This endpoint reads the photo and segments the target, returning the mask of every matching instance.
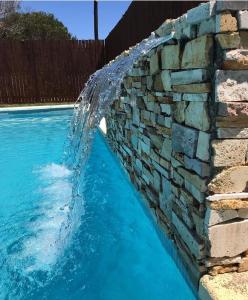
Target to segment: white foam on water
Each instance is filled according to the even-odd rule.
[[[65,165],[61,165],[53,163],[50,164],[39,169],[38,172],[39,172],[42,179],[63,178],[66,178],[72,175],[72,171],[68,169]]]
[[[72,235],[75,229],[75,226],[79,226],[78,218],[74,216],[75,212],[72,194],[72,190],[73,186],[71,182],[71,178],[72,172],[63,165],[60,165],[52,163],[39,169],[36,173],[38,172],[43,188],[39,190],[41,198],[39,205],[38,211],[34,212],[40,216],[34,221],[29,224],[29,230],[32,236],[25,241],[22,253],[21,255],[22,259],[30,261],[25,267],[25,271],[27,273],[40,270],[45,271],[50,271],[62,254]],[[84,212],[83,203],[81,203],[81,208],[76,212],[80,217]]]

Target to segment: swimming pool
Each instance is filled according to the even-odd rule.
[[[58,111],[26,112],[0,114],[0,168],[1,172],[0,191],[0,264],[1,268],[0,285],[0,299],[84,299],[89,300],[154,299],[195,299],[194,295],[174,262],[163,246],[154,226],[141,205],[139,197],[127,179],[119,164],[105,143],[100,133],[96,135],[88,162],[85,168],[85,178],[82,185],[83,195],[78,200],[73,214],[69,214],[72,203],[72,194],[71,171],[61,164],[64,146],[72,113],[71,109]]]

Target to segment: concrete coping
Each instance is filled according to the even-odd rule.
[[[6,107],[1,107],[0,109],[0,113],[3,112],[14,112],[29,111],[33,111],[52,110],[67,109],[71,109],[78,106],[78,104],[58,104],[54,105],[43,105],[25,106]]]

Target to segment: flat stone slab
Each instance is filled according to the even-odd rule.
[[[245,138],[246,140],[248,137],[248,128],[218,128],[217,131],[217,137],[220,139],[234,139],[236,138],[241,139]]]
[[[213,56],[212,57],[213,44],[213,40],[212,36],[208,35],[203,36],[190,41],[186,44],[183,54],[182,59],[182,66],[181,64],[182,69],[194,69],[205,68],[209,66],[212,62]]]
[[[211,245],[209,253],[211,257],[233,257],[240,254],[248,249],[248,241],[247,237],[248,229],[248,219],[244,219],[246,220],[229,223],[216,225],[208,228],[208,237]]]
[[[194,69],[196,70],[185,71],[173,72],[171,75],[171,81],[172,85],[179,85],[184,84],[197,83],[205,81],[208,79],[208,74],[207,70],[203,69]]]
[[[245,165],[247,161],[248,141],[246,138],[245,140],[239,139],[228,139],[224,140],[213,140],[212,142],[213,152],[213,163],[215,167],[223,167],[230,166]]]
[[[182,126],[178,124],[174,123],[172,127],[172,149],[176,152],[185,153],[188,157],[192,158],[195,156],[197,145],[198,135],[198,131],[191,128]]]
[[[248,272],[244,272],[240,273],[232,272],[234,273],[230,273],[220,274],[216,276],[204,275],[200,280],[199,290],[198,294],[200,300],[247,300],[248,290]]]
[[[236,166],[238,167],[233,167],[226,169],[223,170],[215,176],[209,184],[208,186],[209,190],[213,193],[219,194],[230,193],[238,193],[236,195],[243,192],[247,192],[248,176],[248,166]],[[235,194],[230,194],[233,195]]]
[[[234,193],[226,194],[228,193],[218,194],[212,195],[207,197],[206,199],[209,201],[227,200],[234,199],[248,199],[248,193],[244,193],[246,192],[242,193]]]
[[[231,70],[218,70],[217,69],[215,79],[216,77],[216,101],[219,102],[233,102],[238,101],[236,102],[248,101],[248,81],[247,83],[248,70],[233,71]]]

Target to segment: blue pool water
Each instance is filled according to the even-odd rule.
[[[174,262],[164,248],[152,223],[141,206],[139,198],[127,179],[116,160],[106,145],[101,135],[97,133],[88,163],[85,167],[85,178],[82,184],[83,195],[77,201],[72,214],[72,195],[71,172],[61,162],[72,111],[66,111],[5,114],[0,114],[0,170],[1,174],[0,189],[0,299],[42,299],[137,300],[196,299]]]

